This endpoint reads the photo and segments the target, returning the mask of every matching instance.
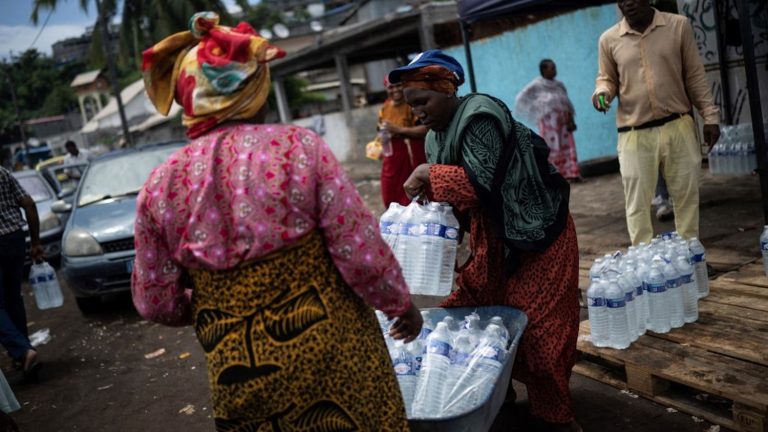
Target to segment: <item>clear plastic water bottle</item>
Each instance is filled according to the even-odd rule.
[[[767,277],[768,275],[768,225],[765,225],[762,233],[760,237],[760,246],[763,259],[764,272]]]
[[[591,281],[594,281],[600,279],[600,274],[603,267],[603,262],[604,264],[603,258],[596,258],[593,264],[590,269],[589,273],[589,277]]]
[[[622,269],[622,274],[630,285],[634,286],[635,292],[635,308],[637,320],[636,321],[636,328],[638,337],[646,332],[647,310],[648,310],[647,297],[645,294],[643,284],[637,273],[635,260],[628,259],[624,261]]]
[[[393,352],[395,345],[395,340],[390,336],[389,331],[391,326],[394,322],[394,320],[389,320],[387,317],[382,311],[376,310],[376,314],[379,324],[379,326],[382,332],[387,348],[390,353]]]
[[[665,262],[662,271],[665,279],[670,315],[670,326],[673,328],[681,327],[684,323],[684,300],[683,291],[680,285],[680,276],[677,270],[671,262]]]
[[[446,404],[443,409],[443,416],[448,416],[458,414],[467,407],[462,402],[462,389],[457,386],[463,376],[471,372],[469,365],[472,352],[474,348],[467,334],[462,334],[457,337],[451,353],[451,363],[447,379],[445,384],[446,398]]]
[[[412,412],[412,406],[418,380],[414,357],[406,348],[400,340],[396,342],[392,356],[392,360],[396,377],[402,394],[407,415],[410,416]]]
[[[440,274],[440,284],[442,292],[450,292],[453,286],[454,276],[454,270],[456,259],[460,227],[458,220],[453,212],[453,208],[449,205],[442,205],[441,208],[444,224],[444,231],[443,240],[444,248],[442,260],[442,268]]]
[[[669,304],[668,304],[665,279],[660,267],[654,263],[650,268],[647,274],[647,278],[644,282],[649,296],[649,312],[648,329],[657,333],[667,333],[670,329]]]
[[[704,248],[700,241],[695,236],[689,240],[688,245],[693,258],[692,259],[698,287],[699,299],[706,297],[709,293],[709,283],[706,260],[706,253]]]
[[[402,270],[403,276],[411,291],[416,284],[415,274],[420,273],[421,269],[417,267],[422,263],[417,254],[421,251],[418,236],[419,235],[421,207],[417,202],[414,201],[404,208],[400,214],[400,221],[397,226],[399,230],[393,250]]]
[[[460,330],[459,326],[456,321],[452,316],[448,315],[441,322],[445,322],[448,328],[450,333],[456,333]]]
[[[608,285],[605,295],[608,314],[609,330],[609,346],[616,349],[624,349],[628,347],[631,341],[629,332],[626,305],[625,293],[614,278],[608,282]]]
[[[650,297],[648,293],[648,289],[645,282],[647,279],[650,268],[647,261],[643,260],[640,260],[637,267],[636,274],[642,285],[643,294],[644,310],[644,328],[647,329],[648,327],[648,322],[650,318]]]
[[[502,317],[498,316],[493,316],[489,321],[489,325],[493,324],[499,327],[498,335],[506,347],[508,345],[510,337],[509,331],[503,321]],[[486,327],[486,332],[488,331],[488,327]]]
[[[708,157],[709,170],[711,174],[716,176],[721,174],[721,157],[722,143],[717,143],[711,150]]]
[[[618,284],[625,294],[626,314],[627,312],[628,328],[631,343],[638,339],[639,334],[637,328],[637,315],[635,299],[635,288],[631,282],[627,280],[627,277],[620,275],[617,280]]]
[[[748,173],[751,174],[757,167],[756,148],[754,142],[750,142],[748,148],[747,147]]]
[[[47,309],[51,301],[48,296],[48,292],[46,288],[47,280],[47,276],[42,264],[33,264],[30,269],[29,276],[29,281],[38,309]]]
[[[421,374],[422,366],[426,348],[425,341],[419,340],[421,339],[416,339],[406,345],[406,348],[413,357],[414,363],[414,368],[416,376],[420,378]]]
[[[598,347],[605,347],[609,345],[609,333],[608,314],[605,297],[605,289],[608,281],[593,280],[590,285],[587,291],[588,315],[589,315],[591,338],[593,344]]]
[[[484,402],[489,396],[500,374],[506,353],[503,345],[500,340],[490,333],[483,337],[473,352],[470,361],[470,366],[471,373],[465,375],[469,379],[466,383],[463,379],[459,381],[458,386],[462,389],[472,389],[474,395],[470,394],[465,403],[469,409],[473,408]]]
[[[478,400],[481,403],[489,397],[496,381],[501,373],[501,369],[507,354],[504,345],[496,335],[498,331],[493,329],[496,325],[490,324],[491,329],[483,337],[475,350],[477,354],[474,356],[475,364],[475,383],[477,383],[479,389]]]
[[[48,292],[48,296],[50,303],[49,308],[59,307],[63,305],[63,297],[59,282],[54,268],[47,262],[43,262],[43,264],[46,276],[46,289]]]
[[[435,328],[435,326],[433,322],[429,316],[429,311],[421,311],[423,322],[422,328],[420,333],[418,339],[425,341],[427,340],[428,336],[432,333]]]
[[[379,132],[380,141],[382,149],[382,154],[385,158],[393,155],[393,149],[391,141],[391,135],[387,129],[383,128]]]
[[[443,228],[443,214],[440,210],[440,203],[433,202],[427,205],[422,222],[423,231],[420,237],[420,243],[422,251],[418,256],[422,261],[421,268],[423,269],[423,273],[420,278],[423,285],[423,293],[439,296],[446,296],[451,293],[449,287],[446,291],[440,283],[444,250],[444,238],[442,234]]]
[[[695,322],[698,318],[698,289],[696,285],[694,270],[687,257],[683,255],[676,256],[675,266],[679,274],[680,288],[683,294],[684,302],[684,319],[685,323],[690,323]]]
[[[480,317],[475,313],[465,316],[465,322],[464,329],[469,336],[473,346],[477,345],[483,335],[483,331],[480,325]]]
[[[421,374],[416,389],[413,406],[413,417],[434,418],[440,416],[445,402],[445,385],[450,366],[450,354],[452,349],[446,324],[441,321],[427,339],[426,355],[423,360]]]
[[[380,233],[382,237],[389,246],[394,249],[399,231],[399,221],[404,208],[398,203],[393,202],[380,218]]]

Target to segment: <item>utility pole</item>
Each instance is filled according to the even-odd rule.
[[[10,90],[12,102],[15,112],[21,138],[25,162],[28,162],[29,157],[26,134],[17,100],[15,85],[11,71],[7,70],[9,66],[3,61],[3,71],[7,78]],[[11,61],[13,61],[13,56],[11,52]],[[13,67],[12,63],[9,67]]]
[[[108,25],[109,27],[109,18],[103,6],[103,0],[96,0],[98,15],[98,20],[102,35],[103,45],[114,95],[117,103],[122,127],[123,134],[127,147],[133,146],[132,138],[130,134],[125,114],[124,106],[121,96],[114,57],[112,56],[110,39]]]

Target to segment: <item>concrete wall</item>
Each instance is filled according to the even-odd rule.
[[[578,127],[575,136],[578,157],[580,161],[607,156],[615,156],[617,135],[614,114],[603,115],[594,110],[590,102],[597,70],[597,44],[601,33],[619,20],[615,4],[582,9],[493,37],[473,42],[471,46],[478,92],[491,94],[505,101],[512,110],[516,95],[524,86],[539,74],[538,65],[542,58],[552,58],[558,65],[558,78],[565,84],[576,110],[576,122]],[[466,66],[463,46],[457,46],[445,50]],[[470,90],[468,81],[459,91],[465,93]]]
[[[325,133],[321,136],[329,146],[338,160],[342,162],[352,162],[365,160],[365,144],[375,138],[378,113],[381,108],[380,104],[353,109],[351,128],[342,112],[329,113],[322,116],[325,124]],[[308,128],[313,128],[314,117],[293,120],[293,124]]]

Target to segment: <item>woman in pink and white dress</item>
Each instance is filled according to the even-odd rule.
[[[573,133],[577,129],[574,120],[575,112],[563,83],[555,79],[557,72],[555,63],[549,59],[545,59],[540,62],[541,76],[536,78],[523,89],[516,97],[515,114],[520,118],[530,123],[538,125],[540,134],[545,140],[550,149],[549,160],[568,181],[580,180],[581,176],[579,170]]]

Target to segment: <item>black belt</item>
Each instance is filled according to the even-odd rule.
[[[667,123],[678,119],[691,114],[689,113],[684,113],[680,114],[673,114],[663,118],[655,120],[650,121],[642,124],[638,126],[628,126],[620,127],[617,129],[619,133],[628,132],[628,131],[645,129],[657,127],[661,126]]]

